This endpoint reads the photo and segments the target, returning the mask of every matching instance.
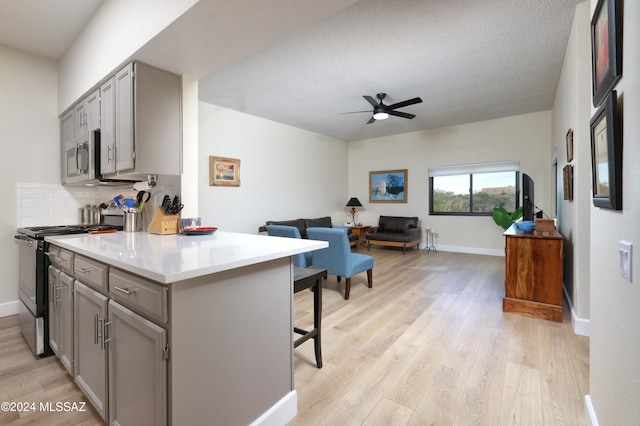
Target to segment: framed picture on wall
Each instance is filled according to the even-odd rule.
[[[213,156],[209,156],[210,182],[210,186],[240,186],[240,159]]]
[[[407,203],[408,183],[407,179],[408,169],[402,169],[400,170],[376,171],[369,172],[369,202],[374,203]]]
[[[598,0],[591,23],[592,70],[592,83],[593,103],[594,107],[598,107],[613,88],[622,75],[622,37],[620,0]]]
[[[564,166],[563,171],[564,198],[564,200],[573,201],[573,166],[568,164]]]
[[[622,209],[622,152],[617,111],[617,98],[616,91],[612,91],[592,119],[590,124],[591,132],[592,176],[592,198],[594,206],[618,210]]]
[[[567,162],[571,162],[573,159],[573,130],[569,129],[566,135],[566,148]]]

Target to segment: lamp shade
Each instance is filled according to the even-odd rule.
[[[351,197],[353,198],[350,198],[346,205],[348,207],[361,207],[362,205],[359,200],[355,197]]]

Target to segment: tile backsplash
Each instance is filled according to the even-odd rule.
[[[67,225],[78,224],[82,223],[81,208],[87,205],[96,205],[110,202],[115,195],[121,194],[126,197],[135,198],[136,192],[133,188],[134,181],[129,185],[114,187],[83,187],[65,186],[57,184],[17,183],[17,201],[17,227]],[[181,176],[158,175],[158,187],[151,190],[152,196],[145,208],[145,224],[149,221],[156,206],[160,205],[164,195],[180,195]]]
[[[17,183],[17,227],[65,225],[81,223],[81,213],[80,208],[88,204],[97,204],[97,189],[89,187],[64,187],[59,184],[45,184]]]

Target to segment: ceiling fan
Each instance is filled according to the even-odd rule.
[[[375,96],[379,99],[378,103],[372,96],[365,95],[362,97],[366,100],[373,106],[373,113],[367,124],[371,124],[378,120],[382,120],[387,119],[390,115],[409,119],[413,119],[417,115],[396,111],[396,109],[422,102],[422,98],[418,97],[407,100],[389,105],[383,104],[383,101],[386,96],[386,93],[379,93]],[[340,113],[343,114],[370,112],[371,111],[354,111],[356,112]]]

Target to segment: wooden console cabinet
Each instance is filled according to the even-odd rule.
[[[505,294],[503,301],[503,312],[512,312],[531,317],[562,322],[563,316],[563,236],[556,231],[547,235],[521,232],[514,223],[504,234],[506,247]]]

